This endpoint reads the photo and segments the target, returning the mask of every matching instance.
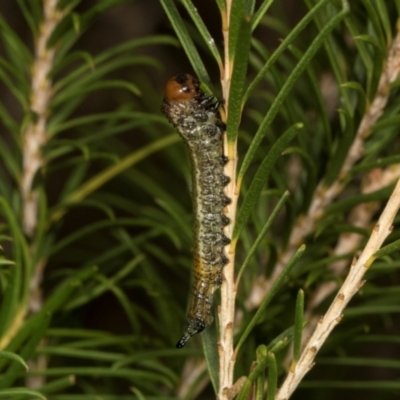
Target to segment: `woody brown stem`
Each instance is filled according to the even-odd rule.
[[[42,156],[41,149],[48,139],[47,130],[47,123],[49,104],[52,92],[52,83],[49,77],[49,74],[53,66],[55,51],[55,47],[48,48],[47,43],[51,35],[65,14],[56,8],[58,0],[44,0],[44,19],[39,29],[39,33],[35,45],[35,59],[32,68],[32,81],[31,86],[30,109],[35,115],[34,119],[28,126],[24,135],[23,150],[23,171],[21,179],[21,188],[23,207],[23,230],[30,238],[34,233],[37,225],[38,215],[38,194],[32,186],[33,182],[35,176],[44,164],[44,160]]]

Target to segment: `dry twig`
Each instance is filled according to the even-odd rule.
[[[49,104],[52,92],[52,84],[48,75],[52,69],[55,52],[55,47],[48,48],[47,43],[54,30],[64,16],[64,13],[56,8],[59,0],[45,0],[43,5],[44,9],[44,19],[40,27],[39,33],[35,45],[35,59],[32,68],[32,80],[31,89],[30,108],[36,115],[35,119],[28,126],[24,136],[23,151],[23,173],[21,179],[21,189],[23,205],[23,227],[24,231],[28,236],[32,236],[36,228],[38,216],[38,194],[32,187],[33,181],[35,176],[44,165],[44,161],[41,153],[41,149],[48,139],[46,129]]]
[[[228,245],[225,249],[228,253],[229,263],[223,268],[223,282],[221,288],[221,304],[218,310],[219,318],[219,328],[220,336],[218,345],[219,359],[219,389],[218,398],[228,400],[229,389],[233,384],[234,371],[233,346],[233,329],[236,295],[234,281],[234,254],[229,253],[230,246]],[[237,205],[238,195],[236,192],[236,168],[237,164],[236,145],[229,147],[225,134],[224,147],[229,160],[225,167],[224,174],[230,177],[230,182],[226,188],[226,195],[231,199],[231,203],[227,206],[227,216],[233,222],[225,228],[225,233],[227,237],[232,237]],[[222,17],[225,55],[223,75],[221,80],[224,100],[228,105],[232,68],[229,57],[229,26],[231,6],[231,0],[226,1],[226,13]]]

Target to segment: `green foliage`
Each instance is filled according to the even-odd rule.
[[[237,286],[235,345],[235,379],[246,377],[237,399],[273,399],[291,361],[293,367],[300,357],[305,315],[323,315],[330,303],[332,295],[310,310],[310,299],[325,282],[341,283],[345,277],[331,267],[343,259],[348,263],[367,240],[378,213],[391,194],[393,181],[366,194],[361,188],[379,167],[379,173],[399,167],[399,78],[390,85],[391,96],[380,117],[365,133],[362,157],[343,175],[341,170],[364,115],[376,97],[388,50],[395,39],[400,2],[319,0],[295,2],[295,17],[278,1],[234,0],[231,8],[221,0],[205,5],[201,2],[161,0],[158,5],[162,18],[137,36],[98,48],[89,42],[97,42],[96,25],[110,33],[103,19],[110,12],[129,13],[129,24],[146,25],[148,15],[141,14],[141,23],[125,0],[60,1],[57,8],[63,12],[45,47],[55,53],[49,71],[51,89],[45,114],[45,140],[40,152],[41,164],[35,172],[30,193],[36,198],[35,227],[31,234],[24,225],[27,200],[22,189],[27,149],[26,132],[42,118],[31,106],[37,93],[31,84],[38,61],[35,50],[45,22],[44,0],[18,0],[14,5],[25,22],[25,33],[7,19],[6,11],[0,6],[0,111],[0,246],[0,398],[71,400],[177,399],[213,398],[218,390],[219,371],[218,322],[200,335],[179,351],[173,347],[183,328],[192,260],[190,165],[182,142],[159,111],[162,96],[160,87],[169,70],[188,67],[188,61],[208,94],[219,90],[215,71],[223,72],[227,61],[231,67],[227,127],[229,147],[237,142],[239,203],[232,240],[235,250]],[[347,377],[360,368],[385,371],[399,368],[399,363],[389,355],[370,357],[389,344],[395,355],[400,340],[388,333],[398,325],[399,232],[397,219],[388,241],[371,259],[362,292],[345,311],[344,319],[329,338],[315,362],[322,372],[306,378],[299,388],[299,395],[314,400],[343,388],[364,393],[366,399],[390,399],[400,384],[388,374],[388,379],[353,380]],[[298,240],[296,251],[275,278],[274,272],[317,191],[339,182],[345,190],[325,206],[313,230]],[[348,216],[358,206],[376,207],[367,226],[356,225]],[[362,240],[347,254],[333,253],[339,239],[356,233]],[[269,279],[275,279],[256,305],[250,302],[256,292]],[[223,48],[223,28],[229,40]]]

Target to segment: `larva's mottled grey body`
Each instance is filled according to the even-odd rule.
[[[182,348],[191,337],[203,330],[213,322],[212,305],[214,291],[222,284],[222,268],[229,261],[224,253],[224,248],[230,241],[223,233],[223,227],[229,223],[229,219],[224,215],[223,210],[230,201],[224,194],[223,188],[229,182],[229,178],[224,175],[223,168],[227,160],[223,153],[223,135],[225,126],[220,119],[218,110],[219,102],[215,103],[213,96],[206,96],[200,89],[198,80],[187,74],[182,74],[174,77],[167,82],[162,108],[169,121],[173,124],[187,145],[189,150],[192,165],[194,228],[194,274],[193,291],[187,319],[187,325],[184,335],[177,344],[178,348]]]

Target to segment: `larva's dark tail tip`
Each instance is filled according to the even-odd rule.
[[[183,334],[185,335],[180,339],[176,345],[176,348],[180,349],[181,347],[182,349],[190,338],[191,336],[187,334]]]

